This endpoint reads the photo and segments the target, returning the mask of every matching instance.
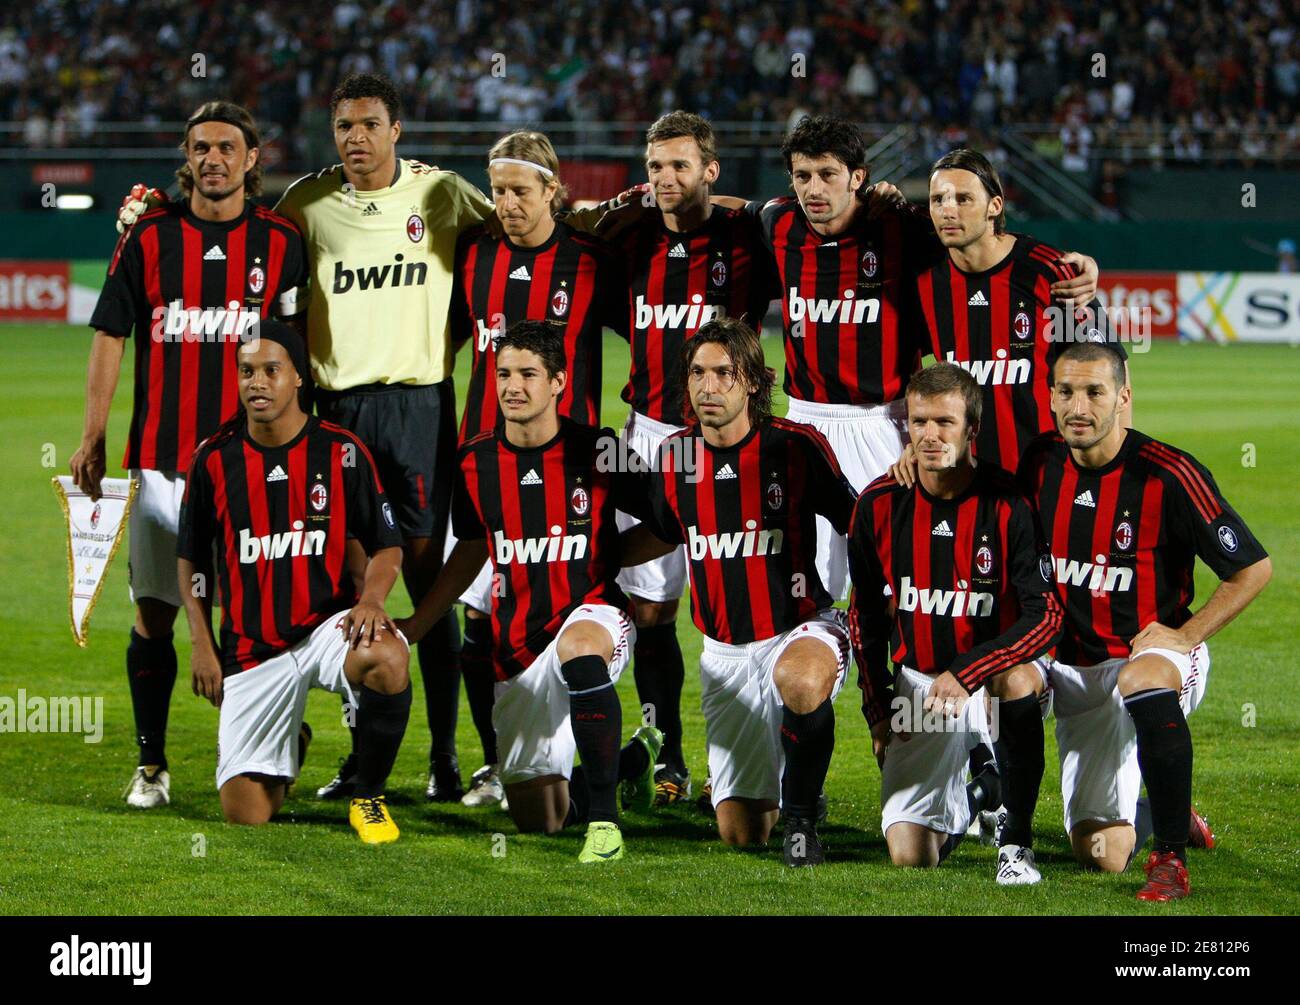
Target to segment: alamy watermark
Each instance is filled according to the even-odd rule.
[[[99,743],[103,735],[103,697],[77,696],[29,697],[25,689],[20,688],[16,697],[0,696],[0,733],[82,733],[84,743]]]

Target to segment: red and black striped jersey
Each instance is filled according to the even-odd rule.
[[[453,531],[460,541],[486,539],[494,574],[492,615],[497,677],[505,681],[523,672],[553,641],[570,613],[584,603],[603,603],[628,611],[629,603],[617,584],[619,545],[615,509],[638,513],[643,507],[635,498],[636,481],[599,460],[602,451],[617,449],[618,438],[609,428],[599,429],[561,417],[558,435],[543,445],[527,448],[511,445],[501,428],[485,430],[461,446],[458,479],[452,502]]]
[[[1060,251],[1026,235],[1013,235],[1016,241],[1007,256],[988,270],[975,273],[962,271],[949,256],[918,278],[919,297],[929,341],[926,350],[939,360],[953,362],[970,372],[981,386],[983,401],[981,425],[975,447],[975,456],[1014,472],[1026,447],[1039,433],[1055,430],[1049,391],[1051,366],[1062,350],[1077,336],[1090,341],[1108,340],[1105,310],[1097,300],[1077,311],[1075,320],[1062,315],[1060,306],[1053,307],[1050,284],[1076,275],[1074,266],[1060,262]],[[1108,339],[1118,353],[1128,359],[1121,342]]]
[[[952,499],[935,498],[918,483],[906,489],[888,475],[875,479],[858,498],[847,542],[853,587],[850,623],[868,717],[873,724],[888,715],[890,679],[886,666],[887,641],[891,661],[931,675],[951,672],[968,692],[974,692],[992,676],[1045,654],[1059,639],[1065,612],[1054,588],[1050,558],[1030,502],[1017,489],[1013,476],[996,466],[980,464],[966,490]]]
[[[944,252],[926,215],[913,208],[886,210],[878,219],[870,220],[863,205],[849,230],[831,239],[812,229],[795,197],[779,197],[764,204],[750,203],[746,210],[759,213],[764,236],[775,258],[783,314],[786,357],[785,392],[793,397],[818,403],[876,405],[903,397],[909,377],[918,369],[923,347],[915,278],[939,261]]]
[[[248,203],[239,218],[221,224],[198,219],[186,203],[177,201],[144,214],[118,243],[89,325],[119,337],[135,336],[134,406],[123,465],[127,468],[186,471],[196,446],[239,410],[235,356],[242,337],[259,316],[290,316],[305,307],[305,297],[296,294],[308,279],[305,245],[296,225],[267,209]]]
[[[1058,433],[1046,434],[1030,444],[1020,468],[1021,481],[1037,506],[1067,610],[1065,631],[1057,655],[1066,664],[1088,666],[1129,655],[1132,638],[1154,621],[1176,630],[1189,619],[1194,592],[1194,565],[1197,554],[1222,579],[1265,558],[1266,552],[1237,513],[1227,503],[1207,469],[1188,454],[1130,428],[1118,455],[1100,468],[1080,467]]]
[[[664,225],[662,212],[655,212],[614,239],[629,282],[630,375],[621,397],[637,412],[669,425],[682,425],[685,394],[680,375],[680,356],[683,343],[708,321],[723,316],[742,318],[757,332],[770,302],[778,293],[771,256],[762,238],[756,217],[742,210],[714,207],[704,225],[690,232],[673,232]]]
[[[809,425],[774,417],[756,425],[744,439],[729,448],[711,447],[695,424],[665,440],[653,471],[647,522],[652,532],[665,542],[685,544],[690,575],[692,613],[696,626],[708,637],[727,644],[744,644],[780,635],[833,605],[816,569],[816,516],[826,517],[839,533],[846,533],[855,497],[823,435]]]
[[[523,320],[544,320],[562,328],[569,381],[558,405],[560,413],[586,425],[599,421],[601,395],[603,326],[623,331],[625,282],[607,248],[558,220],[551,238],[536,248],[518,247],[506,237],[494,237],[480,224],[467,229],[458,240],[450,322],[453,344],[473,343],[473,365],[461,427],[462,442],[496,426],[499,413],[495,382],[495,343],[511,323]]]
[[[246,670],[292,647],[332,615],[351,608],[357,600],[354,582],[344,565],[347,538],[356,538],[369,554],[384,548],[401,546],[402,540],[369,451],[353,433],[311,415],[297,436],[280,447],[264,447],[248,436],[246,423],[228,426],[198,446],[188,477],[179,519],[177,554],[204,570],[209,565],[215,544],[216,571],[222,605],[221,654],[226,674]]]

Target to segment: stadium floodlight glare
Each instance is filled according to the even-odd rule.
[[[56,208],[63,210],[84,210],[91,209],[94,204],[94,197],[89,194],[72,193],[74,194],[61,194],[57,196],[55,202]]]

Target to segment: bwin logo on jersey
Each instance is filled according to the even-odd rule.
[[[345,268],[342,262],[335,262],[332,291],[337,294],[347,293],[355,286],[358,291],[373,289],[425,285],[429,267],[423,262],[404,262],[404,255],[395,254],[393,262],[382,266],[369,266],[352,269]]]
[[[1107,567],[1105,555],[1097,555],[1095,563],[1083,562],[1053,556],[1058,584],[1085,587],[1093,593],[1123,592],[1131,589],[1134,574],[1132,569],[1120,566]]]
[[[983,617],[992,615],[994,598],[992,593],[968,590],[966,581],[958,580],[959,590],[947,590],[919,588],[912,583],[910,577],[904,576],[900,584],[898,604],[899,609],[911,612],[919,609],[923,614],[956,617]]]
[[[799,297],[797,288],[790,287],[787,308],[788,320],[791,324],[805,320],[812,323],[839,324],[851,324],[874,323],[879,318],[879,298],[855,299],[855,290],[845,289],[840,299],[820,299]]]
[[[1007,350],[998,349],[995,360],[983,360],[963,361],[955,359],[955,353],[951,351],[946,353],[946,361],[953,363],[970,373],[980,385],[1002,385],[1025,384],[1030,381],[1031,364],[1029,359],[1007,360]]]
[[[642,295],[638,294],[635,303],[634,323],[637,330],[647,330],[652,327],[662,330],[675,330],[684,329],[693,331],[708,321],[725,316],[724,307],[717,305],[705,305],[701,294],[692,295],[690,304],[649,304]]]
[[[756,520],[746,520],[746,530],[741,532],[714,534],[701,534],[692,525],[688,530],[688,545],[690,560],[699,561],[709,558],[715,559],[744,558],[781,554],[783,546],[784,533],[781,529],[758,530]]]
[[[564,534],[562,526],[554,525],[550,527],[550,537],[507,539],[501,531],[494,531],[494,552],[497,565],[505,565],[514,562],[527,564],[531,563],[582,560],[587,553],[587,537],[580,534],[571,535]]]
[[[304,523],[300,520],[292,522],[292,531],[254,537],[247,529],[240,529],[239,543],[241,564],[252,564],[262,560],[274,560],[287,557],[323,555],[326,541],[326,530],[304,531]]]

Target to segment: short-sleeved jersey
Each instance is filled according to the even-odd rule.
[[[1050,405],[1050,369],[1056,358],[1073,340],[1106,341],[1126,360],[1123,344],[1110,338],[1105,310],[1097,299],[1071,317],[1053,303],[1049,289],[1053,283],[1076,275],[1074,266],[1060,262],[1061,252],[1026,235],[1013,235],[1016,241],[1009,253],[990,269],[976,273],[962,271],[949,256],[918,278],[920,302],[929,342],[925,349],[938,360],[956,363],[973,375],[981,387],[984,408],[974,454],[981,459],[1014,472],[1027,445],[1039,434],[1056,429]]]
[[[536,248],[522,248],[505,237],[493,237],[482,225],[467,229],[458,242],[451,319],[453,343],[458,346],[469,340],[473,346],[473,364],[461,427],[462,442],[497,424],[499,411],[495,382],[495,344],[509,325],[521,320],[547,321],[562,333],[569,379],[558,405],[560,413],[584,425],[598,422],[601,394],[603,327],[621,330],[624,324],[625,282],[617,265],[604,245],[557,220],[552,237]]]
[[[368,449],[350,431],[310,416],[299,434],[281,447],[265,447],[252,440],[245,424],[222,430],[199,447],[190,470],[179,521],[177,554],[204,570],[211,562],[215,543],[216,574],[222,603],[220,644],[226,674],[246,670],[292,647],[328,618],[353,606],[357,598],[353,579],[344,565],[347,538],[357,538],[368,554],[403,543]]]
[[[1057,655],[1063,663],[1087,666],[1130,655],[1131,639],[1153,621],[1177,629],[1189,619],[1194,592],[1194,564],[1198,554],[1222,580],[1266,557],[1266,553],[1245,523],[1224,498],[1208,470],[1187,453],[1130,428],[1117,456],[1101,468],[1080,467],[1058,432],[1044,435],[1029,446],[1019,471],[1022,484],[1036,504],[1067,609],[1066,627]]]
[[[307,271],[304,243],[296,225],[279,215],[249,203],[237,219],[219,223],[198,219],[185,201],[168,204],[144,214],[119,241],[90,322],[91,327],[119,337],[135,337],[133,412],[123,467],[185,472],[197,445],[239,410],[235,353],[260,316],[290,317],[304,309]]]
[[[795,197],[779,197],[764,204],[750,203],[747,211],[758,214],[779,275],[786,356],[785,392],[804,401],[834,404],[877,405],[903,397],[909,377],[919,368],[922,346],[915,277],[938,262],[944,252],[927,218],[913,208],[888,210],[872,221],[862,207],[849,230],[830,239],[814,231]]]
[[[853,588],[851,627],[869,721],[873,723],[887,715],[886,641],[893,662],[929,674],[951,673],[971,693],[994,675],[1046,653],[1060,637],[1064,612],[1054,588],[1051,562],[1030,502],[1018,491],[1012,475],[995,466],[980,464],[965,491],[950,500],[932,496],[918,483],[908,490],[887,474],[871,483],[858,499],[850,529],[848,547]]]
[[[714,207],[704,225],[690,232],[669,231],[657,210],[612,238],[628,278],[626,309],[631,347],[630,375],[621,397],[637,412],[664,424],[682,425],[685,390],[681,380],[680,354],[685,341],[709,320],[725,316],[742,318],[757,332],[770,302],[778,293],[774,268],[756,218],[743,210]]]
[[[299,180],[286,191],[276,209],[300,226],[306,240],[313,275],[308,323],[314,377],[323,388],[336,391],[373,383],[434,384],[450,376],[452,364],[448,321],[456,243],[459,233],[493,214],[493,204],[478,189],[457,174],[399,158],[395,181],[385,189],[363,192],[348,186],[340,164]]]
[[[754,426],[748,435],[730,448],[709,446],[696,424],[665,439],[650,479],[649,529],[664,542],[685,544],[691,584],[692,615],[697,627],[708,637],[727,644],[742,644],[770,638],[792,629],[834,603],[816,571],[816,516],[826,517],[839,533],[846,533],[855,497],[823,435],[809,425],[774,417]]]
[[[584,603],[606,604],[628,611],[629,603],[617,584],[619,545],[615,509],[636,512],[643,508],[635,499],[637,482],[601,460],[602,451],[618,448],[614,431],[578,424],[561,416],[559,433],[545,444],[528,448],[511,445],[501,427],[484,431],[461,446],[459,475],[452,502],[453,530],[460,541],[485,539],[494,573],[492,613],[496,674],[503,681],[525,671],[556,637],[570,613]]]

